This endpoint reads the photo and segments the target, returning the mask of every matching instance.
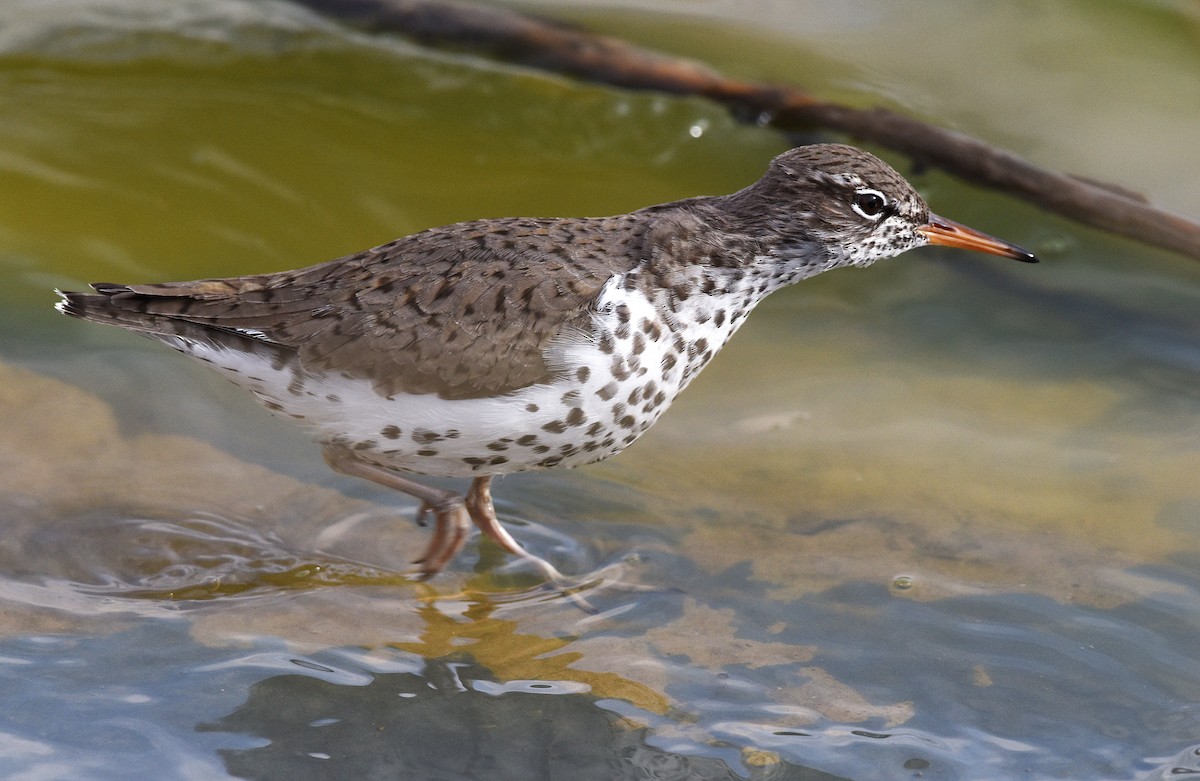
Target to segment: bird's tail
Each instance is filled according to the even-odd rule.
[[[55,291],[61,298],[54,307],[63,314],[92,322],[117,326],[164,342],[177,349],[185,349],[185,343],[199,343],[252,350],[280,347],[251,325],[244,325],[221,317],[222,311],[227,310],[231,285],[222,280],[204,280],[199,282],[132,285],[105,283],[92,283],[93,292]]]
[[[135,294],[128,285],[96,283],[92,285],[95,292],[55,291],[62,299],[55,304],[56,310],[65,315],[93,322],[120,326],[127,329],[149,334],[160,332],[168,325],[163,315],[155,312],[146,299]]]

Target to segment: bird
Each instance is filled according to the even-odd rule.
[[[840,267],[864,267],[926,244],[954,247],[1026,262],[1038,262],[1029,251],[932,213],[918,191],[888,164],[869,152],[842,144],[811,144],[775,156],[760,179],[733,194],[691,197],[608,217],[483,219],[432,228],[341,258],[290,271],[156,284],[93,283],[89,293],[56,290],[61,314],[129,329],[198,360],[253,394],[267,409],[303,424],[333,470],[408,494],[418,500],[417,522],[436,521],[419,564],[422,579],[438,574],[463,549],[472,523],[505,551],[534,565],[550,580],[564,578],[552,564],[524,549],[498,521],[491,493],[493,477],[515,472],[585,465],[617,454],[644,434],[741,326],[755,305],[776,290]],[[471,478],[465,494],[418,481],[421,476]]]

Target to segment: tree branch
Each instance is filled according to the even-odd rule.
[[[445,0],[296,0],[320,12],[371,29],[395,32],[425,43],[482,51],[505,61],[625,88],[704,96],[731,108],[737,115],[767,122],[786,131],[826,128],[909,155],[922,164],[934,165],[973,184],[1000,190],[1087,225],[1200,259],[1200,224],[1149,204],[1144,197],[1115,186],[1041,168],[1015,155],[958,132],[946,130],[883,108],[860,108],[820,101],[797,87],[738,81],[691,61],[671,57],[559,23],[510,11]]]

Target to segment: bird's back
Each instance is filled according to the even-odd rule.
[[[297,364],[307,372],[340,372],[371,381],[380,393],[435,393],[446,398],[469,398],[511,391],[544,380],[552,369],[545,364],[545,347],[565,329],[584,327],[602,287],[614,275],[626,272],[638,262],[639,220],[627,215],[611,219],[501,219],[464,223],[425,231],[343,258],[292,271],[238,277],[155,284],[95,284],[93,293],[64,292],[59,311],[91,321],[116,325],[180,346],[180,340],[201,340],[243,350],[250,343],[273,346],[277,353],[292,353]]]

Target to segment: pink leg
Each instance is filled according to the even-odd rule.
[[[423,502],[417,516],[420,522],[429,511],[434,514],[436,523],[433,535],[425,551],[415,563],[422,564],[422,576],[427,579],[440,572],[465,544],[469,516],[462,499],[455,493],[421,484],[394,471],[359,458],[353,451],[340,446],[326,445],[323,452],[326,461],[334,470],[347,475],[362,478],[413,496]]]
[[[530,553],[521,547],[500,523],[496,515],[490,491],[491,476],[482,476],[474,479],[465,497],[465,505],[471,519],[481,531],[508,552],[529,562],[538,568],[549,581],[560,582],[565,580],[564,576],[547,561]]]

